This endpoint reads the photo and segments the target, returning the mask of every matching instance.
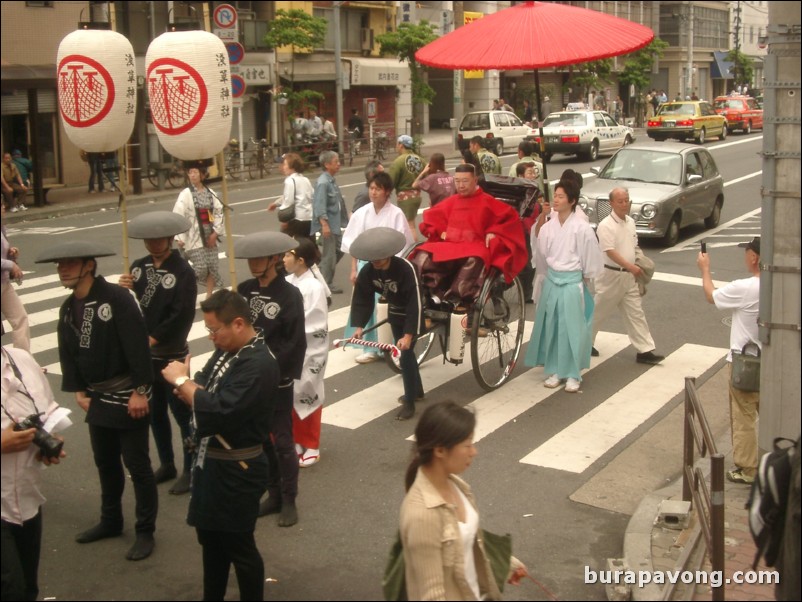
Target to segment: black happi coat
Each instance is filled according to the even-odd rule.
[[[303,298],[298,288],[287,282],[285,278],[279,275],[264,288],[260,287],[258,279],[250,279],[241,283],[237,290],[248,302],[254,327],[259,328],[263,331],[266,344],[278,361],[282,383],[295,379],[300,379],[306,350],[305,320],[304,315]]]
[[[151,348],[153,359],[164,360],[183,359],[188,353],[187,337],[195,317],[195,308],[197,293],[197,280],[193,269],[177,250],[173,250],[171,254],[159,268],[155,268],[153,258],[149,255],[131,263],[131,272],[134,282],[133,287],[146,321],[148,334],[159,342]]]
[[[378,270],[371,263],[367,263],[358,274],[351,301],[351,324],[358,327],[364,327],[373,314],[375,302],[375,293],[382,295],[388,302],[388,321],[392,324],[403,325],[405,334],[419,335],[422,329],[424,319],[423,312],[423,302],[420,282],[415,269],[409,261],[393,256],[387,270]]]
[[[94,281],[87,296],[79,302],[72,293],[60,308],[57,332],[62,375],[62,390],[68,392],[88,391],[92,399],[85,422],[99,426],[114,428],[135,428],[147,423],[148,417],[133,419],[128,414],[128,400],[134,388],[153,383],[153,373],[145,321],[136,301],[127,289],[107,282],[103,277],[97,276]],[[113,391],[93,391],[93,386],[118,379],[127,382]],[[74,323],[72,306],[77,301],[84,306],[80,323]]]
[[[235,354],[217,349],[201,372],[197,373],[194,381],[206,389],[198,389],[194,395],[193,404],[198,438],[208,437],[209,448],[222,448],[222,444],[214,437],[219,434],[234,450],[260,446],[268,439],[279,379],[279,366],[259,335]],[[193,470],[192,491],[187,522],[192,526],[209,530],[233,532],[252,531],[255,527],[260,498],[267,489],[268,465],[266,455],[262,452],[258,457],[245,460],[247,471],[236,461],[215,459],[205,456]]]

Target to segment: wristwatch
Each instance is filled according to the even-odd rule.
[[[141,385],[135,389],[136,393],[143,396],[147,395],[149,388],[147,385]]]
[[[191,379],[187,376],[181,376],[176,379],[174,386],[177,389],[181,387],[183,385]]]

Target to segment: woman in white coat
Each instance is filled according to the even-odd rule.
[[[329,348],[327,295],[325,287],[315,276],[310,268],[319,260],[320,255],[317,247],[309,238],[297,237],[300,246],[284,254],[284,262],[288,281],[299,289],[303,298],[307,347],[301,377],[294,384],[293,434],[301,467],[308,467],[318,462],[320,458],[320,441],[322,409],[325,400],[324,383],[325,370]]]
[[[310,181],[302,173],[305,167],[302,157],[295,153],[286,153],[282,165],[282,171],[286,177],[284,183],[284,188],[282,196],[268,206],[268,211],[283,210],[294,206],[294,217],[288,221],[281,223],[281,231],[293,237],[310,237],[312,214],[312,201],[314,189]]]

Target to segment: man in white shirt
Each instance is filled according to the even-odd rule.
[[[642,307],[637,279],[643,274],[641,268],[635,264],[636,250],[638,242],[634,220],[628,215],[630,207],[629,191],[623,187],[616,187],[608,194],[612,213],[601,221],[597,229],[600,249],[604,254],[604,270],[600,278],[596,280],[595,308],[593,326],[593,338],[594,342],[603,321],[616,309],[620,310],[631,343],[637,351],[636,362],[657,365],[665,358],[654,353],[655,347]],[[599,355],[594,346],[591,355]]]
[[[713,304],[720,310],[728,309],[732,310],[732,322],[730,336],[730,352],[727,358],[732,371],[732,350],[740,352],[748,342],[754,343],[761,347],[758,335],[759,295],[760,287],[760,237],[755,237],[751,241],[738,245],[745,249],[745,265],[751,277],[733,281],[719,289],[714,288],[710,270],[710,259],[707,253],[699,253],[697,263],[702,275],[704,293],[709,303]],[[749,392],[734,388],[730,377],[729,387],[733,456],[735,467],[726,473],[728,479],[736,483],[751,484],[754,480],[758,464],[758,448],[756,427],[759,408],[759,392]]]

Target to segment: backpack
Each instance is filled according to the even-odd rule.
[[[795,442],[786,438],[774,438],[774,450],[763,455],[751,487],[750,495],[745,507],[749,512],[748,518],[750,531],[757,548],[752,567],[754,571],[761,557],[765,558],[766,567],[774,567],[782,546],[792,469],[792,461],[795,454],[799,453],[799,439]]]

